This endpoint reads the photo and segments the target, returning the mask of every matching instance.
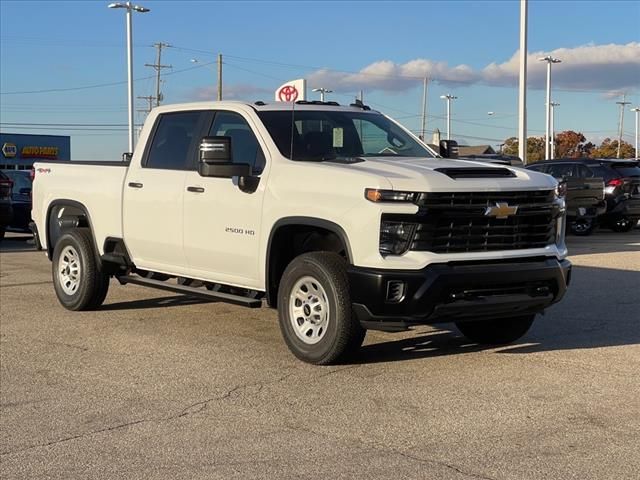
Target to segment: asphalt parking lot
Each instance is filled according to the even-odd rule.
[[[24,236],[10,234],[0,247],[0,475],[3,479],[140,478],[150,479],[237,478],[301,479],[366,478],[467,479],[638,479],[640,462],[640,229],[624,235],[604,231],[587,238],[569,237],[574,281],[564,301],[547,312],[519,344],[497,349],[483,349],[469,343],[454,329],[424,327],[404,334],[369,333],[357,363],[330,367],[315,367],[301,363],[288,352],[280,336],[275,312],[204,302],[144,288],[113,283],[104,306],[97,312],[70,313],[58,305],[50,278],[50,264],[42,252],[34,252]]]

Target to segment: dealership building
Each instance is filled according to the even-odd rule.
[[[41,160],[57,160],[70,161],[70,136],[29,134],[0,133],[0,144],[2,147],[0,159],[0,169],[11,169],[24,170],[31,169],[34,162]]]

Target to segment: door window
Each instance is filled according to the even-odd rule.
[[[255,135],[246,121],[241,115],[231,112],[220,111],[216,113],[213,124],[209,132],[209,136],[226,136],[231,138],[231,144],[232,162],[250,164],[254,174],[260,174],[264,168],[265,162],[264,154]]]
[[[160,115],[144,167],[148,168],[176,170],[186,170],[192,168],[194,151],[195,145],[199,130],[199,122],[207,112],[201,111],[189,111],[185,112],[168,113]]]
[[[554,178],[558,179],[570,177],[574,176],[574,168],[572,164],[554,164],[549,166],[548,173],[552,175]]]

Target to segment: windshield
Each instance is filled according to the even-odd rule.
[[[346,158],[379,156],[398,157],[433,157],[432,153],[409,135],[401,128],[379,113],[366,111],[360,112],[349,111],[298,110],[294,111],[264,111],[258,113],[282,155],[292,160],[305,161],[319,161]]]

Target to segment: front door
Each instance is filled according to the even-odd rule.
[[[171,273],[181,273],[186,267],[183,245],[183,216],[184,182],[187,169],[193,167],[196,147],[207,112],[201,111],[186,111],[161,114],[158,118],[149,139],[150,143],[144,154],[140,165],[132,165],[124,186],[123,209],[123,217],[125,241],[136,266],[143,269]]]
[[[255,192],[247,193],[240,190],[237,177],[227,178],[201,177],[197,171],[188,171],[185,176],[184,191],[184,243],[186,259],[195,276],[222,283],[257,289],[261,288],[264,282],[258,276],[259,242],[265,181],[262,177]],[[216,111],[208,136],[227,136],[231,138],[231,150],[234,163],[247,163],[252,165],[254,175],[261,176],[265,167],[264,148],[244,117],[234,112]]]

